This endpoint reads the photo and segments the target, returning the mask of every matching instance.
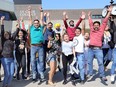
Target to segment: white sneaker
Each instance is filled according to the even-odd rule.
[[[111,82],[114,82],[115,79],[115,75],[111,75],[111,79],[110,77]]]

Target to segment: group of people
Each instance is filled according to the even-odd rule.
[[[67,79],[67,75],[68,67],[69,67],[71,81],[73,85],[76,85],[76,79],[79,79],[81,84],[84,84],[86,80],[90,80],[93,76],[93,59],[96,58],[98,63],[99,69],[98,68],[99,75],[102,81],[107,81],[105,74],[106,69],[107,71],[107,67],[111,60],[112,60],[111,74],[111,82],[115,82],[116,54],[116,41],[115,37],[116,33],[116,28],[112,15],[111,17],[112,6],[108,8],[108,12],[107,15],[102,22],[102,24],[101,25],[99,21],[92,21],[91,16],[91,12],[88,13],[89,24],[90,28],[90,32],[85,32],[85,19],[86,15],[85,12],[82,12],[81,16],[78,21],[76,25],[74,25],[74,21],[70,20],[68,26],[67,19],[68,21],[68,16],[66,12],[63,13],[63,18],[64,26],[61,30],[61,27],[59,23],[55,24],[55,31],[53,28],[53,24],[50,20],[50,14],[48,13],[44,13],[43,15],[43,10],[40,6],[39,10],[40,12],[40,16],[39,20],[37,19],[32,20],[31,10],[30,6],[28,10],[29,14],[29,29],[26,31],[24,28],[24,21],[22,20],[16,24],[16,31],[12,34],[9,32],[5,31],[4,26],[4,21],[5,17],[3,15],[1,18],[1,36],[0,55],[0,59],[4,70],[4,74],[3,87],[9,87],[13,78],[14,75],[16,75],[16,79],[20,81],[20,71],[22,67],[22,79],[27,79],[27,77],[30,73],[30,67],[31,65],[32,77],[33,82],[36,82],[39,75],[38,85],[42,84],[46,79],[44,73],[46,70],[46,62],[50,69],[47,82],[50,85],[55,85],[53,79],[57,69],[61,72],[62,69],[63,71],[63,83],[64,85],[68,83]],[[63,70],[62,68],[61,70],[61,64],[60,60],[62,59]],[[81,28],[79,27],[80,23],[82,23],[82,27]],[[110,25],[108,25],[108,20],[110,23]],[[21,26],[20,24],[21,21]]]

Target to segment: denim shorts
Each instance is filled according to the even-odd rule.
[[[47,63],[48,63],[52,61],[56,61],[56,56],[52,54],[48,54],[47,61],[46,59]]]
[[[55,57],[51,57],[50,62],[52,61],[56,61],[56,57],[54,56]]]

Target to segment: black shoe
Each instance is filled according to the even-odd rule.
[[[38,85],[41,85],[43,82],[40,80],[38,83]]]
[[[83,85],[85,83],[84,80],[81,80],[80,84]]]
[[[37,82],[36,81],[36,79],[32,79],[33,83]]]
[[[86,78],[87,81],[91,80],[93,77],[92,75],[87,75]]]
[[[0,77],[0,82],[2,82],[1,78]]]
[[[14,80],[16,77],[17,76],[13,76]]]
[[[45,81],[47,80],[43,78],[44,79],[41,79],[38,81],[38,85],[40,85]]]
[[[27,77],[26,76],[22,76],[22,79],[27,79]]]
[[[20,77],[19,76],[15,77],[18,79],[16,80],[20,80]]]
[[[115,81],[111,81],[111,84],[115,84]]]
[[[67,84],[67,80],[64,80],[62,84],[65,85]]]
[[[61,73],[61,69],[60,66],[58,66],[58,69]]]
[[[101,77],[102,82],[103,81],[107,81],[107,78],[105,77]]]
[[[72,80],[72,85],[75,86],[76,86],[76,84],[75,80]]]

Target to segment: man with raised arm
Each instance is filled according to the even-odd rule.
[[[102,44],[102,40],[104,33],[105,28],[106,26],[111,13],[112,7],[109,7],[108,9],[108,13],[104,20],[103,21],[101,25],[100,26],[100,22],[98,21],[93,22],[91,18],[91,12],[88,13],[89,22],[90,28],[90,39],[89,50],[88,65],[89,69],[88,76],[88,80],[91,76],[92,78],[93,72],[93,61],[94,55],[97,59],[99,68],[98,72],[99,70],[99,74],[102,81],[107,81],[107,80],[104,73],[103,57],[102,48],[101,50]]]
[[[40,6],[39,11],[40,9],[40,20],[36,19],[32,22],[34,23],[32,23],[31,8],[29,8],[29,18],[30,22],[29,20],[30,24],[29,34],[30,38],[31,50],[31,62],[32,72],[32,76],[34,83],[36,80],[36,74],[37,76],[36,67],[36,53],[38,53],[37,66],[37,70],[40,75],[40,81],[39,79],[38,85],[40,85],[44,80],[44,55],[43,44],[44,38],[43,33],[44,29],[43,22],[43,10]]]
[[[68,18],[68,14],[67,16],[66,12],[63,12],[63,20],[66,30],[66,31],[69,36],[69,39],[71,42],[76,35],[75,32],[76,28],[80,25],[81,21],[84,19],[85,15],[82,14],[80,18],[79,19],[79,20],[76,25],[75,27],[74,25],[74,21],[72,20],[69,21],[69,27],[67,23]]]

